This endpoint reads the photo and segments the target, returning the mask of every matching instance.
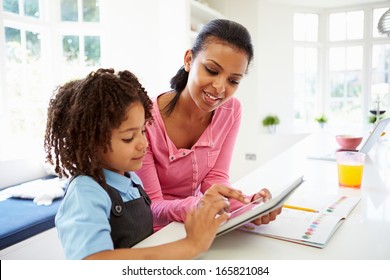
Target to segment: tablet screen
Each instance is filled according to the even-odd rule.
[[[229,219],[232,219],[245,213],[261,205],[261,203],[263,200],[263,198],[261,196],[260,198],[253,201],[248,204],[246,204],[231,212],[230,215]]]
[[[263,203],[261,198],[248,204],[241,207],[232,212],[230,217],[228,221],[224,224],[220,226],[216,236],[219,236],[230,231],[270,212],[282,206],[284,202],[296,189],[299,186],[303,183],[303,176],[300,176],[292,182],[286,187],[284,187],[283,191],[275,197]]]

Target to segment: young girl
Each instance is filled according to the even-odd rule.
[[[66,258],[73,259],[190,259],[207,250],[214,239],[218,226],[229,217],[223,210],[229,207],[226,197],[238,199],[243,202],[247,202],[242,194],[238,191],[217,186],[211,189],[197,210],[191,210],[186,219],[187,238],[169,244],[148,248],[129,248],[153,233],[152,214],[150,207],[151,202],[144,190],[141,180],[133,171],[138,170],[142,165],[148,143],[145,137],[145,124],[152,121],[151,109],[152,104],[145,90],[134,75],[128,71],[123,71],[116,74],[113,69],[100,69],[83,79],[70,82],[59,88],[49,104],[47,125],[44,145],[48,161],[55,165],[55,170],[60,177],[71,177],[70,183],[55,220],[56,225]]]

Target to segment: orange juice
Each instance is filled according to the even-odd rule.
[[[345,187],[356,188],[360,188],[361,186],[363,171],[363,165],[350,165],[338,164],[338,170],[339,186]]]

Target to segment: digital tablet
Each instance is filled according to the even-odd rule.
[[[304,181],[302,175],[296,179],[281,192],[280,194],[264,203],[261,202],[261,199],[254,201],[239,208],[232,212],[231,211],[231,216],[225,224],[221,225],[217,233],[217,236],[220,236],[243,225],[256,219],[257,218],[269,213],[276,209],[281,207],[287,199]]]

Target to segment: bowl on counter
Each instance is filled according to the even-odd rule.
[[[335,137],[337,142],[340,146],[342,150],[356,150],[356,149],[359,145],[362,142],[363,138],[362,136],[352,135],[336,135]]]

